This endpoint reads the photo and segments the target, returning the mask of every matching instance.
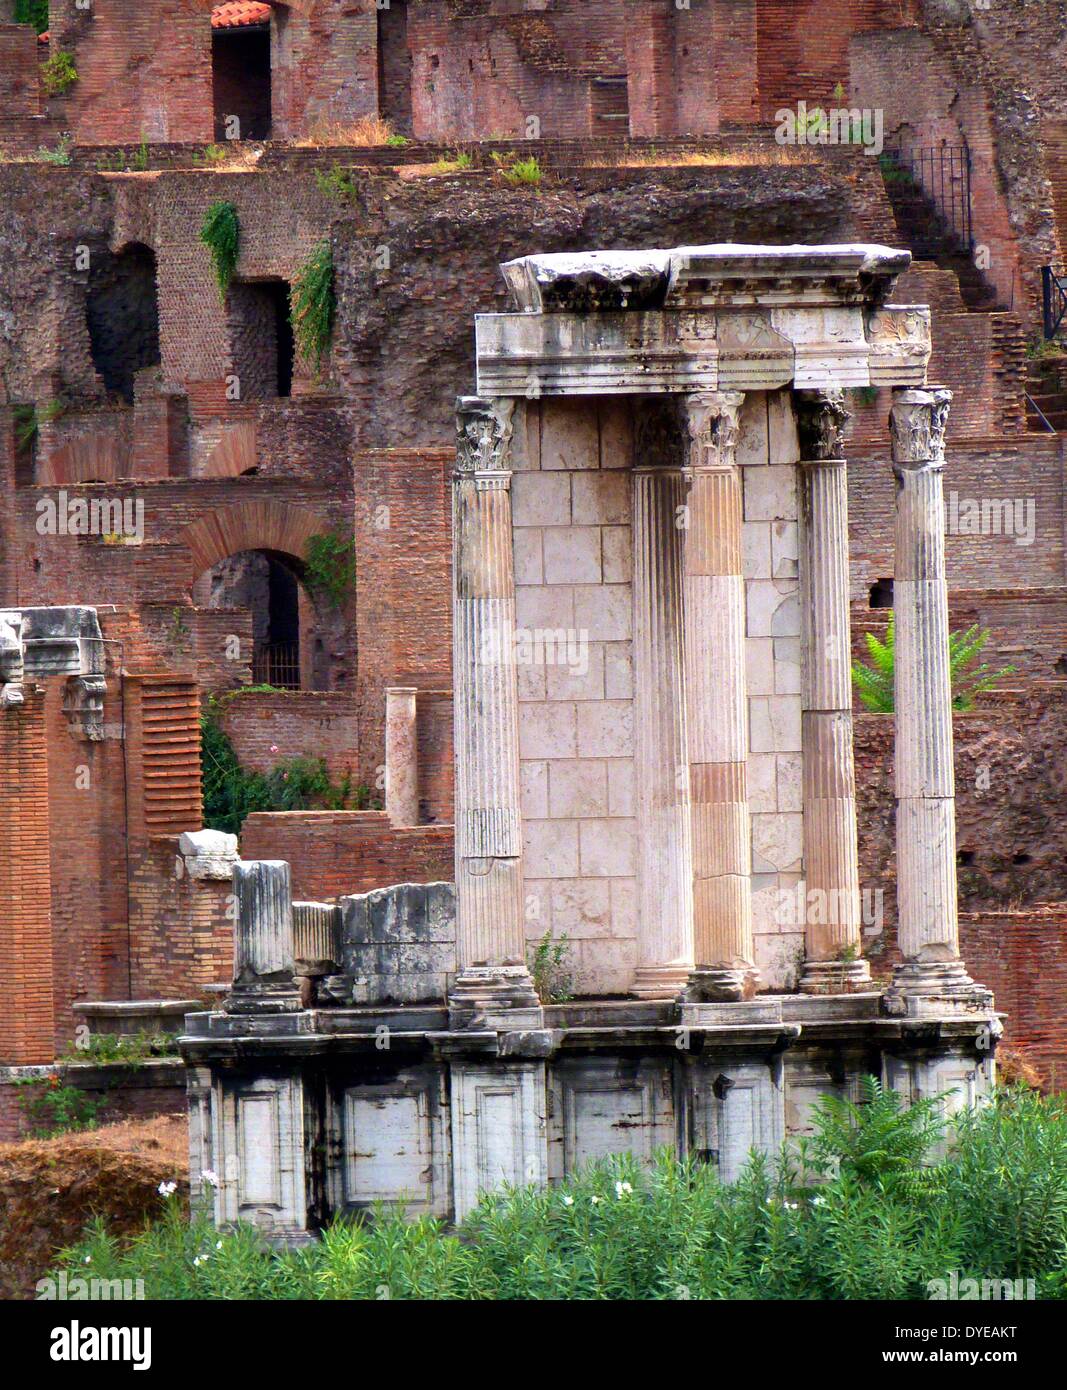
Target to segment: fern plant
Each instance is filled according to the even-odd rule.
[[[1016,669],[1011,665],[995,670],[985,663],[976,663],[990,635],[990,630],[975,624],[967,629],[949,634],[949,665],[953,710],[964,711],[972,708],[978,696],[990,688],[1001,678],[1013,673]],[[879,713],[892,713],[894,709],[895,633],[894,615],[890,613],[884,643],[871,633],[864,634],[872,665],[853,662],[852,673],[860,700],[867,709]]]
[[[295,278],[291,289],[290,306],[294,337],[301,356],[306,361],[314,364],[317,371],[331,343],[336,309],[332,250],[329,240],[324,240],[318,244]]]
[[[240,236],[237,209],[231,202],[220,201],[211,205],[206,214],[200,232],[200,239],[210,250],[221,297],[224,301],[238,261]]]

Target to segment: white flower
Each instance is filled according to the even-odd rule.
[[[193,1261],[194,1267],[198,1267],[200,1263],[200,1256],[196,1256]]]
[[[84,1259],[84,1264],[90,1264],[92,1259],[91,1255],[86,1255]]]
[[[811,1199],[813,1206],[822,1206],[826,1204],[826,1197],[818,1195]]]
[[[216,1242],[215,1250],[223,1250],[223,1244],[222,1239]]]
[[[600,1196],[594,1195],[590,1198],[593,1205],[599,1204],[600,1200]]]
[[[631,1184],[627,1181],[618,1181],[614,1184],[617,1197],[621,1199],[624,1195],[632,1193],[633,1189]]]
[[[177,1189],[177,1183],[173,1181],[168,1182],[164,1181],[159,1184],[158,1189],[159,1194],[165,1198],[169,1198]]]
[[[566,1195],[562,1199],[564,1206],[573,1206],[574,1202],[573,1196]]]
[[[212,1170],[203,1170],[201,1174],[202,1181],[216,1188],[219,1186],[219,1179],[216,1173]]]

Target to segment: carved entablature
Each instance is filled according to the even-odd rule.
[[[24,667],[21,636],[22,632],[22,615],[17,609],[0,612],[0,707],[23,703],[23,689]]]
[[[513,400],[492,400],[475,397],[458,397],[456,409],[456,423],[457,441],[455,472],[458,477],[477,477],[488,474],[504,474],[509,472],[508,453],[512,432]]]
[[[501,267],[519,312],[478,316],[476,323],[478,389],[483,397],[682,392],[721,390],[819,389],[923,385],[930,352],[929,311],[923,306],[893,306],[885,303],[893,284],[910,262],[909,253],[872,245],[766,247],[725,245],[650,252],[614,252],[529,256]]]
[[[800,451],[800,460],[805,463],[843,460],[845,456],[844,431],[851,417],[844,405],[843,390],[797,391],[794,396]]]
[[[924,467],[940,467],[944,460],[945,433],[952,392],[945,387],[933,387],[927,390],[908,390],[899,392],[895,397],[890,416],[892,455],[894,466],[907,468]]]
[[[76,735],[95,741],[103,737],[103,703],[105,691],[103,641],[96,610],[82,605],[0,610],[0,706],[22,703],[24,681],[40,682],[54,676],[68,677],[63,705]]]

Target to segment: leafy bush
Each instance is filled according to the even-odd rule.
[[[347,771],[339,782],[334,782],[323,758],[296,757],[279,761],[265,774],[246,770],[241,764],[229,739],[219,724],[216,709],[210,709],[200,719],[203,816],[205,827],[238,834],[247,814],[256,811],[284,811],[310,809],[368,809],[373,802],[368,789],[362,785],[354,785]]]
[[[49,11],[48,0],[14,0],[13,15],[13,22],[32,24],[37,34],[41,34],[49,29]]]
[[[354,543],[338,532],[323,532],[310,537],[306,549],[305,584],[312,593],[323,597],[336,608],[341,608],[355,586],[356,568]]]
[[[947,1137],[933,1104],[910,1108],[869,1079],[859,1105],[825,1101],[814,1113],[815,1134],[800,1156],[787,1150],[777,1162],[754,1155],[736,1184],[721,1185],[712,1166],[662,1153],[647,1169],[627,1155],[600,1162],[560,1185],[488,1195],[454,1235],[430,1217],[407,1223],[397,1213],[378,1210],[365,1220],[334,1222],[318,1241],[298,1250],[273,1250],[248,1226],[223,1234],[201,1219],[187,1225],[174,1205],[147,1231],[123,1243],[98,1223],[61,1259],[72,1270],[82,1270],[87,1258],[100,1279],[144,1278],[147,1298],[298,1299],[925,1299],[934,1280],[1032,1278],[1039,1298],[1067,1298],[1067,1111],[1063,1101],[1024,1091],[1007,1091],[991,1107],[963,1116]],[[937,1157],[946,1137],[952,1148],[947,1158]]]
[[[18,1089],[17,1102],[30,1127],[30,1132],[34,1137],[49,1138],[64,1133],[89,1129],[94,1126],[103,1102],[92,1098],[75,1086],[64,1083],[57,1073],[48,1076],[18,1079],[13,1083]]]
[[[41,66],[40,73],[45,92],[50,98],[64,94],[79,78],[75,67],[72,54],[57,48]]]
[[[219,201],[209,206],[200,231],[200,239],[210,251],[221,296],[224,300],[238,260],[240,233],[236,207],[228,201]]]
[[[292,285],[290,310],[295,340],[301,357],[318,368],[331,343],[336,307],[332,250],[329,240],[321,241],[297,274]]]
[[[564,1003],[573,997],[573,980],[568,967],[570,944],[566,934],[554,939],[550,928],[531,949],[530,970],[534,987],[543,1002]]]
[[[978,695],[991,688],[999,679],[1014,672],[1014,666],[1007,666],[994,671],[985,663],[975,664],[990,635],[990,630],[976,624],[963,631],[952,632],[949,636],[949,662],[953,710],[965,711],[972,708]],[[890,613],[884,644],[872,633],[865,633],[866,645],[872,660],[871,667],[859,662],[853,662],[852,674],[861,701],[868,710],[881,713],[894,712],[895,630],[894,614]]]

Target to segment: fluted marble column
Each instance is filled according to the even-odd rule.
[[[265,1013],[294,1012],[300,1008],[299,992],[294,982],[295,959],[290,866],[286,861],[237,861],[232,870],[234,909],[234,943],[233,984],[225,1006],[230,1013],[261,1012]]]
[[[457,456],[453,477],[454,693],[456,800],[457,978],[449,1003],[454,1027],[492,1021],[493,1012],[538,1005],[525,962],[523,911],[516,671],[512,657],[515,616],[509,460],[514,402],[465,397],[457,401]]]
[[[638,806],[638,963],[632,992],[642,998],[676,998],[687,981],[693,964],[693,890],[684,668],[682,521],[687,490],[678,431],[663,430],[663,420],[654,410],[649,419],[639,423],[633,483],[634,618],[633,646],[635,693],[635,765]]]
[[[958,933],[952,713],[949,662],[949,627],[944,551],[943,470],[945,428],[952,394],[946,388],[932,387],[924,390],[896,389],[890,419],[896,498],[894,594],[896,739],[895,743],[898,945],[904,960],[895,970],[891,995],[961,995],[975,990],[959,956]]]
[[[750,998],[758,979],[754,964],[751,885],[751,835],[747,788],[748,731],[745,646],[746,622],[742,551],[743,497],[736,452],[742,393],[709,391],[685,397],[688,494],[683,528],[685,673],[688,771],[690,784],[695,965],[686,994],[694,1002]]]
[[[861,922],[852,716],[847,483],[843,433],[848,417],[841,391],[797,391],[794,396],[800,445],[801,525],[800,563],[803,653],[802,722],[803,778],[803,837],[806,893],[805,962],[799,989],[812,993],[849,992],[870,981],[869,963],[861,959]]]

